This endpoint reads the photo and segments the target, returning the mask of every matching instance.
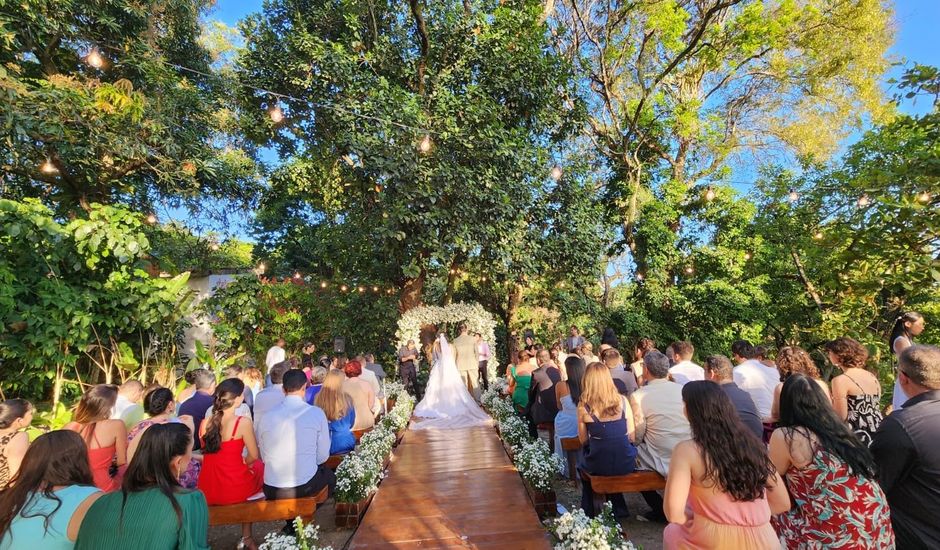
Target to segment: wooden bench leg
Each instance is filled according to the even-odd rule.
[[[577,467],[576,463],[577,457],[577,451],[566,451],[566,457],[568,465],[568,477],[577,484],[580,484],[580,477],[577,472]]]
[[[599,515],[602,511],[607,500],[607,495],[594,492],[593,495],[593,502],[594,514],[595,516]]]

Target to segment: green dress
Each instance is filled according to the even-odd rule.
[[[519,411],[524,410],[528,404],[528,395],[531,384],[532,377],[531,374],[527,375],[517,375],[515,366],[511,366],[511,371],[512,375],[515,380],[515,388],[511,398]]]
[[[209,548],[207,540],[208,522],[208,509],[205,498],[200,491],[181,490],[174,495],[182,511],[182,525],[178,523],[177,516],[168,498],[155,487],[143,491],[129,494],[121,521],[122,492],[118,491],[107,494],[97,500],[90,508],[81,526],[75,546],[75,550],[122,550],[126,549],[147,550],[201,550]]]

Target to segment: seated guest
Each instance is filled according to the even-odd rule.
[[[656,349],[656,344],[652,339],[646,338],[640,338],[637,342],[634,348],[634,361],[630,366],[637,379],[638,383],[642,380],[643,372],[643,358],[648,352]]]
[[[832,379],[832,405],[838,416],[849,424],[854,432],[866,445],[870,445],[874,434],[884,419],[880,407],[881,386],[877,376],[867,369],[868,350],[854,339],[842,337],[825,344],[831,362],[842,370],[842,374]]]
[[[71,431],[59,430],[40,435],[31,445],[23,458],[22,466],[14,478],[16,482],[0,493],[0,550],[10,550],[16,548],[31,548],[37,550],[69,550],[73,547],[88,508],[103,494],[93,484],[93,478],[84,443],[79,435]]]
[[[216,378],[214,373],[206,369],[198,369],[193,376],[195,392],[191,397],[179,406],[178,412],[179,416],[191,416],[196,434],[201,430],[201,426],[206,414],[211,408],[214,401],[213,393],[217,383]],[[201,443],[197,437],[194,443],[194,449],[199,450]]]
[[[734,369],[734,381],[742,389],[750,394],[764,422],[769,423],[772,417],[772,407],[774,390],[781,380],[777,369],[766,365],[757,360],[754,346],[746,340],[737,340],[732,345],[732,358],[737,365]]]
[[[264,377],[259,369],[255,368],[248,368],[244,370],[242,379],[245,383],[247,388],[252,392],[252,403],[254,403],[254,400],[263,388],[264,382]],[[252,410],[254,407],[252,404]]]
[[[681,385],[683,385],[691,381],[699,381],[704,380],[704,371],[702,367],[691,361],[694,354],[694,347],[690,342],[684,341],[673,342],[671,346],[675,355],[676,363],[669,368],[669,372],[673,381]]]
[[[558,413],[558,403],[556,397],[555,387],[561,380],[561,373],[557,366],[551,362],[550,350],[542,349],[537,356],[538,368],[532,372],[532,382],[530,388],[528,417],[531,436],[537,437],[537,425],[543,423],[554,423],[555,417]]]
[[[631,395],[630,400],[634,416],[635,436],[639,469],[655,471],[664,476],[668,473],[670,459],[674,448],[680,442],[691,438],[688,420],[683,413],[682,386],[668,379],[669,363],[665,355],[657,351],[651,351],[644,356],[644,377],[647,383]],[[641,493],[653,511],[640,516],[643,520],[665,522],[662,498],[656,491],[645,491]]]
[[[283,376],[291,367],[290,361],[282,361],[272,366],[269,372],[271,381],[271,385],[261,390],[256,397],[253,414],[255,427],[259,426],[264,415],[269,411],[279,406],[285,400],[285,396],[282,386],[282,380]]]
[[[771,515],[787,511],[791,507],[785,485],[767,455],[766,448],[760,439],[747,435],[749,430],[739,419],[727,394],[716,384],[710,381],[691,381],[683,387],[682,394],[691,429],[692,439],[681,442],[674,448],[665,490],[665,514],[670,522],[663,534],[663,547],[668,548],[699,548],[762,549],[779,548],[779,542],[771,522]]]
[[[356,357],[356,359],[360,366],[360,372],[359,379],[368,383],[373,395],[375,396],[371,409],[374,415],[377,415],[382,409],[381,400],[377,398],[381,395],[381,387],[378,379],[374,372],[366,368],[365,369],[367,363],[364,355],[360,355]]]
[[[192,452],[193,435],[187,426],[175,422],[152,426],[143,436],[134,458],[129,466],[120,491],[104,495],[91,506],[80,528],[76,545],[77,550],[122,550],[131,548],[153,550],[193,549],[198,550],[207,549],[208,510],[205,498],[201,492],[186,490],[179,485],[178,477],[189,462]]]
[[[583,448],[583,460],[578,469],[593,475],[624,475],[634,472],[637,452],[631,441],[634,429],[632,412],[627,399],[618,393],[606,367],[602,363],[596,362],[587,366],[582,382],[582,393],[578,408],[578,436]],[[582,483],[582,507],[591,518],[601,511],[595,510],[593,504],[593,492],[589,483]],[[617,517],[628,516],[628,510],[622,494],[607,496]]]
[[[830,396],[829,387],[821,378],[815,363],[807,352],[798,346],[787,346],[779,350],[776,364],[781,380],[775,389],[770,421],[776,422],[779,417],[779,398],[783,383],[791,376],[795,374],[802,374],[814,380],[828,397]]]
[[[300,368],[308,375],[312,373],[312,369],[315,365],[316,357],[315,358],[316,347],[314,343],[308,341],[303,344],[301,351],[301,355]]]
[[[197,486],[204,493],[208,505],[225,505],[243,502],[262,491],[264,464],[259,461],[259,451],[256,443],[251,419],[236,415],[234,410],[243,403],[244,383],[236,378],[229,378],[215,388],[212,415],[203,425],[201,436],[203,444],[203,465]],[[241,544],[254,547],[250,523],[243,523]]]
[[[366,361],[364,369],[374,373],[380,384],[385,380],[387,375],[382,366],[376,362],[375,357],[373,353],[368,353],[364,356]]]
[[[344,393],[350,397],[355,408],[356,422],[353,429],[360,430],[372,428],[375,422],[375,409],[376,397],[370,384],[361,378],[362,368],[358,361],[350,361],[346,363],[344,371],[346,376],[343,386]]]
[[[29,436],[24,430],[30,426],[33,416],[33,408],[31,402],[21,399],[9,399],[0,403],[0,489],[6,486],[16,474],[29,446]]]
[[[190,429],[191,433],[195,433],[192,417],[188,416],[176,417],[175,413],[176,407],[171,390],[161,387],[148,392],[144,397],[144,409],[150,418],[143,420],[135,425],[128,433],[127,439],[128,443],[127,452],[128,462],[132,461],[140,442],[142,436],[151,426],[168,423],[180,423],[185,425]],[[200,460],[192,458],[186,469],[180,476],[180,482],[183,487],[189,489],[195,489],[197,484],[202,465]]]
[[[82,397],[73,415],[73,420],[63,428],[80,433],[85,442],[94,480],[95,486],[104,491],[113,491],[120,487],[123,467],[126,463],[127,433],[124,422],[120,420],[111,420],[110,415],[117,398],[118,388],[113,385],[97,385],[89,389]],[[116,464],[118,471],[112,473],[112,464]]]
[[[329,370],[321,366],[316,366],[311,371],[309,384],[305,392],[305,400],[308,404],[313,405],[317,395],[322,388],[323,384]]]
[[[603,351],[601,354],[602,361],[607,368],[618,390],[621,395],[628,396],[634,392],[638,387],[637,378],[633,372],[625,367],[620,352],[612,347]]]
[[[330,454],[330,430],[324,411],[303,401],[306,382],[306,377],[302,371],[293,369],[283,374],[283,389],[286,395],[284,401],[261,420],[257,428],[259,445],[265,466],[263,491],[268,500],[308,497],[318,493],[327,486],[331,495],[336,482],[335,475],[329,469],[317,467],[328,459]]]
[[[111,419],[121,420],[125,423],[125,427],[129,429],[138,422],[144,419],[144,411],[140,403],[143,397],[143,392],[144,388],[142,383],[136,380],[128,380],[119,386],[117,399],[111,415]]]
[[[561,465],[560,470],[561,474],[567,476],[568,472],[567,461],[567,453],[562,449],[561,438],[572,438],[578,436],[578,405],[580,401],[582,380],[585,368],[583,360],[575,355],[569,355],[564,362],[569,376],[568,380],[559,382],[555,387],[555,395],[559,411],[554,420],[555,437],[554,452],[561,458]]]
[[[878,479],[890,503],[892,524],[897,538],[897,548],[940,548],[940,472],[940,375],[940,347],[912,344],[900,353],[898,365],[898,384],[907,400],[902,402],[902,407],[886,417],[873,437],[871,449],[878,467]]]
[[[528,408],[529,396],[529,392],[531,385],[533,368],[530,363],[528,352],[524,350],[517,351],[515,364],[510,366],[506,373],[509,380],[508,390],[517,411],[521,412]]]
[[[589,365],[592,363],[600,361],[599,357],[594,354],[593,349],[593,344],[589,341],[585,340],[585,341],[579,348],[578,353],[585,362],[585,363]]]
[[[330,445],[329,451],[330,455],[347,453],[355,449],[356,439],[352,431],[355,424],[356,412],[352,400],[343,390],[345,378],[342,372],[335,370],[329,372],[326,376],[321,390],[317,395],[314,404],[324,412],[329,423]]]
[[[788,547],[839,548],[892,548],[894,543],[889,506],[885,496],[875,479],[876,467],[870,451],[835,413],[828,398],[813,380],[801,374],[788,377],[781,392],[779,428],[773,432],[770,443],[770,456],[778,472],[783,474],[795,507],[773,518],[775,528]]]
[[[185,384],[184,388],[177,393],[176,400],[177,406],[179,406],[193,396],[196,392],[195,382],[201,371],[207,371],[207,369],[199,368],[186,372],[183,376],[183,380]]]
[[[705,359],[704,370],[706,379],[717,383],[729,398],[736,411],[741,422],[759,439],[763,439],[763,427],[762,420],[749,394],[740,389],[733,380],[733,368],[729,359],[722,355],[712,355]]]

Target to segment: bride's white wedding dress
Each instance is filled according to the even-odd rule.
[[[412,429],[443,428],[457,428],[478,426],[491,424],[492,420],[479,406],[467,389],[458,371],[452,350],[446,338],[442,334],[438,340],[439,350],[434,353],[433,364],[424,397],[414,410],[414,416],[421,420],[412,423]]]

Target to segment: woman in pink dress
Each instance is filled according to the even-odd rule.
[[[82,397],[73,415],[73,421],[67,424],[64,428],[80,433],[86,444],[95,486],[106,492],[115,490],[120,487],[126,462],[127,436],[126,427],[123,421],[109,419],[118,395],[118,387],[113,385],[97,385],[89,389]]]
[[[732,548],[739,550],[779,549],[780,543],[770,522],[772,513],[779,513],[789,509],[790,501],[781,478],[776,472],[761,441],[741,422],[730,400],[718,384],[710,381],[692,381],[683,386],[682,395],[693,438],[679,443],[673,451],[664,497],[664,511],[670,523],[662,534],[665,549],[699,549]]]

